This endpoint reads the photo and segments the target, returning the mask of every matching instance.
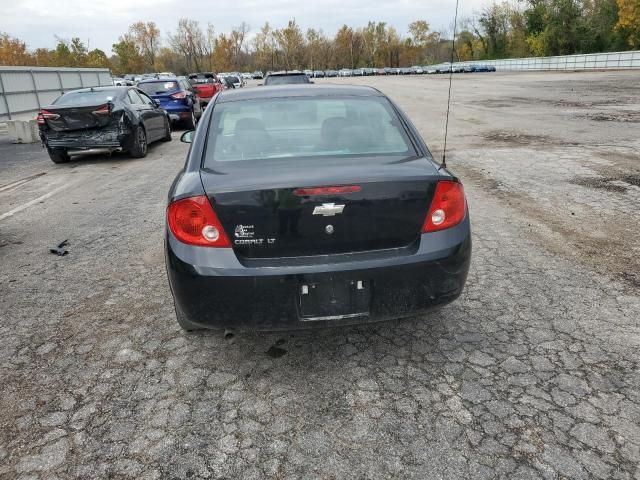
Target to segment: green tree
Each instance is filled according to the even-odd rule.
[[[129,34],[125,34],[119,38],[119,42],[112,45],[112,50],[116,56],[114,69],[118,74],[137,73],[141,73],[144,68],[144,60],[133,38]]]

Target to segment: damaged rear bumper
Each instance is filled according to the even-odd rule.
[[[123,131],[117,128],[106,129],[84,130],[61,132],[40,132],[40,136],[44,145],[51,148],[85,149],[104,148],[115,149],[124,147],[129,133]]]

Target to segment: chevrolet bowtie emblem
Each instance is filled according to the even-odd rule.
[[[325,203],[320,206],[316,206],[313,211],[313,215],[334,216],[343,212],[345,205],[337,205],[333,203]]]

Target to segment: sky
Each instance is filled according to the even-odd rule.
[[[425,19],[434,30],[452,29],[455,8],[455,0],[288,0],[32,0],[0,0],[3,12],[0,22],[0,32],[5,32],[26,42],[29,49],[40,47],[54,48],[56,36],[67,39],[78,36],[92,49],[99,48],[111,55],[111,45],[127,30],[129,25],[139,20],[156,22],[164,39],[168,33],[174,31],[179,17],[186,17],[200,21],[203,27],[209,22],[213,24],[217,33],[226,33],[243,21],[249,23],[251,37],[267,20],[275,29],[284,26],[293,17],[303,30],[310,28],[321,28],[330,37],[344,24],[354,27],[364,26],[369,21],[383,21],[393,26],[402,34],[406,34],[408,23],[418,19]],[[460,0],[459,17],[471,15],[490,0]]]

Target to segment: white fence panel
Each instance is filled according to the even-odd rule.
[[[60,76],[62,83],[62,89],[66,90],[78,88],[82,88],[81,78],[78,72],[60,72]]]
[[[34,76],[36,85],[36,90],[50,90],[59,88],[60,84],[59,78],[57,72],[40,72]]]
[[[13,119],[27,120],[33,118],[40,108],[50,103],[61,94],[67,91],[84,87],[91,87],[112,85],[111,74],[108,69],[85,69],[63,68],[29,67],[0,67],[0,122]]]
[[[36,97],[33,93],[15,93],[17,94],[8,95],[6,96],[9,112],[37,111],[39,107]]]
[[[3,84],[5,93],[22,92],[34,90],[32,78],[29,72],[9,72],[5,75],[3,75]]]
[[[640,69],[640,51],[627,51],[625,52],[617,52],[546,57],[536,57],[512,59],[478,61],[460,62],[454,62],[453,66],[480,65],[488,65],[495,66],[496,70],[507,71],[566,71],[589,70],[622,69]],[[439,64],[438,66],[449,64]]]

